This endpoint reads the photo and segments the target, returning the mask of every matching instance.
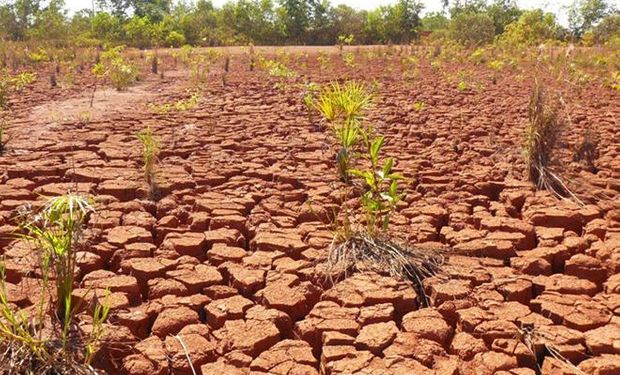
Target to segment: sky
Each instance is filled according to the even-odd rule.
[[[574,0],[517,0],[517,4],[522,8],[526,9],[541,8],[547,11],[551,11],[558,17],[558,21],[563,25],[567,25],[566,9]],[[396,2],[396,0],[329,0],[333,4],[346,4],[352,7],[360,9],[373,9],[381,5],[391,4]],[[67,6],[71,13],[81,9],[91,7],[91,0],[65,0]],[[441,0],[422,0],[425,6],[423,13],[441,10]],[[217,7],[223,4],[228,0],[212,0]],[[617,7],[620,7],[620,0],[610,0],[609,2]]]

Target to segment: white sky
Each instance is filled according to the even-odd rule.
[[[571,4],[574,0],[517,0],[517,4],[522,8],[526,9],[541,8],[556,14],[560,23],[567,25],[566,11],[566,7]],[[384,5],[396,2],[396,0],[329,0],[333,4],[346,4],[355,8],[366,9],[373,9],[380,5]],[[91,0],[64,0],[71,13],[78,10],[86,8],[91,8]],[[441,10],[441,0],[422,0],[425,5],[423,13]],[[607,0],[617,8],[620,8],[620,0]],[[226,0],[212,0],[216,6],[220,6],[226,2]]]

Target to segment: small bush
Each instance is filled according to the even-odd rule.
[[[136,68],[131,64],[127,63],[124,59],[120,58],[112,60],[109,68],[108,75],[113,87],[119,91],[125,90],[135,82],[137,78]]]
[[[186,40],[184,35],[176,31],[171,31],[166,38],[165,42],[167,46],[176,48],[181,46],[185,44]]]

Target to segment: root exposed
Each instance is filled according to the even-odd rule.
[[[346,274],[358,271],[372,271],[382,274],[387,274],[396,278],[410,280],[417,291],[423,305],[428,306],[428,299],[424,291],[423,280],[429,277],[436,276],[440,273],[441,267],[445,261],[444,255],[436,250],[416,248],[381,237],[374,237],[365,232],[357,232],[344,241],[338,243],[334,242],[330,247],[326,266],[330,270],[341,270]]]

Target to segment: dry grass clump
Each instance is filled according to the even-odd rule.
[[[429,302],[424,290],[423,279],[438,275],[445,260],[443,254],[436,250],[416,248],[392,239],[385,233],[372,235],[364,230],[353,231],[347,238],[335,237],[329,249],[327,264],[327,269],[331,271],[336,270],[344,271],[345,276],[351,272],[366,271],[372,271],[382,274],[387,274],[398,279],[411,281],[423,305],[427,306]]]
[[[529,123],[525,130],[524,149],[525,158],[529,180],[540,190],[547,190],[558,198],[569,197],[576,198],[559,176],[550,169],[553,160],[554,152],[560,140],[562,132],[565,127],[565,119],[561,112],[561,102],[560,98],[548,96],[547,91],[536,81],[530,100],[528,113],[529,117]]]

